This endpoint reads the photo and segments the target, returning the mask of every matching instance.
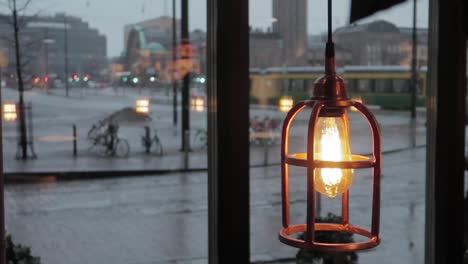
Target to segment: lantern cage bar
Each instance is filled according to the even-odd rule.
[[[279,240],[288,245],[299,248],[310,250],[330,252],[343,252],[367,249],[375,247],[380,243],[379,234],[380,212],[381,180],[381,135],[378,123],[373,114],[360,102],[347,99],[345,85],[341,78],[335,75],[326,75],[316,82],[315,96],[310,100],[297,103],[288,113],[283,125],[281,149],[282,195],[282,216],[283,226],[279,234]],[[342,224],[324,223],[315,223],[315,198],[314,177],[316,168],[362,169],[367,168],[372,168],[373,181],[371,230],[352,225],[349,220],[349,190],[342,194]],[[344,113],[345,109],[354,107],[367,119],[372,133],[373,153],[371,158],[359,155],[351,155],[351,161],[327,161],[314,159],[314,140],[315,126],[319,117],[327,116],[331,113]],[[289,166],[307,167],[307,224],[290,225],[290,214],[289,181],[290,173]],[[289,153],[289,141],[290,127],[297,114],[307,108],[312,108],[309,121],[307,153]],[[369,238],[365,241],[349,243],[324,243],[315,241],[315,231],[345,232],[359,235]],[[331,79],[339,78],[336,82],[332,80],[336,85],[332,85],[331,89],[319,89],[325,86],[331,86],[322,84],[330,83]],[[344,92],[330,93],[326,96],[320,96],[322,92],[331,91],[336,91],[336,87]],[[295,236],[302,233],[306,234],[304,239],[295,238]],[[326,81],[320,83],[321,79]]]

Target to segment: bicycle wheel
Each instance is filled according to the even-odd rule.
[[[88,132],[87,135],[87,140],[91,141],[92,140],[96,137],[97,129],[95,125],[94,124]]]
[[[115,143],[115,155],[118,157],[127,157],[130,149],[127,140],[118,138]]]
[[[275,144],[275,140],[273,132],[269,131],[268,133],[268,137],[264,140],[266,140],[266,144],[270,146],[271,146]]]
[[[207,132],[201,129],[197,131],[194,138],[194,144],[196,147],[205,148],[207,147]]]
[[[90,149],[95,150],[96,153],[100,156],[107,156],[108,154],[108,149],[107,145],[108,145],[104,136],[102,135],[98,135],[92,143]]]
[[[150,152],[155,154],[159,156],[162,156],[163,154],[163,148],[162,144],[157,136],[154,136],[153,141],[151,145]]]
[[[207,148],[208,146],[207,135],[208,134],[205,133],[201,134],[198,138],[198,139],[202,148]]]

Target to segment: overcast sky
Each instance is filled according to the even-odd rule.
[[[41,14],[51,15],[57,12],[63,12],[80,17],[107,37],[108,56],[117,56],[123,51],[123,27],[127,24],[161,16],[162,15],[172,15],[172,0],[34,0],[29,9],[31,13],[41,9]],[[412,0],[391,9],[379,13],[361,22],[365,22],[380,19],[386,19],[400,26],[412,26]],[[314,34],[324,32],[326,28],[326,0],[308,0],[308,32]],[[250,0],[250,26],[265,28],[271,26],[271,0]],[[206,0],[189,0],[190,12],[190,28],[206,29]],[[333,0],[333,18],[334,28],[346,25],[349,20],[349,8],[351,0]],[[427,27],[428,21],[428,0],[418,0],[418,27]],[[180,0],[176,0],[177,5],[180,9]],[[7,0],[0,0],[1,3]],[[5,7],[0,7],[4,11]],[[25,0],[16,0],[20,2]]]

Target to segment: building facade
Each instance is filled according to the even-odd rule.
[[[283,63],[283,58],[281,55],[283,51],[283,40],[279,34],[271,32],[266,32],[259,30],[255,30],[250,32],[249,50],[250,52],[249,59],[251,68],[257,68],[261,69],[270,67],[275,66],[281,66]]]
[[[103,77],[103,72],[107,67],[106,37],[80,18],[63,14],[57,14],[53,16],[44,16],[24,17],[20,18],[23,22],[20,28],[20,40],[21,62],[26,80],[33,78],[43,78],[47,76],[51,78],[65,80],[74,74],[81,76],[87,75],[91,78],[98,79]],[[0,23],[0,37],[1,57],[5,59],[7,63],[3,72],[11,75],[15,75],[15,56],[13,36],[13,26],[9,23]],[[11,21],[11,16],[7,15],[0,15],[0,21]],[[68,72],[69,76],[65,76],[65,62],[67,57],[68,63]]]
[[[250,40],[249,44],[250,50],[250,68],[257,68],[280,67],[295,66],[302,66],[307,65],[308,38],[307,29],[307,0],[292,0],[288,1],[280,0],[272,0],[272,25],[267,29],[250,29]]]
[[[337,65],[395,65],[410,66],[412,57],[412,28],[400,28],[389,22],[382,20],[378,20],[368,23],[355,25],[355,24],[336,29],[333,35],[336,47]],[[323,64],[323,55],[326,38],[325,34],[320,36],[310,36],[308,60],[313,65],[319,65]],[[428,33],[427,29],[417,29],[417,63],[418,67],[427,66],[427,55]]]
[[[307,0],[290,0],[286,1],[282,0],[272,0],[272,32],[279,35],[283,39],[282,44],[282,53],[281,53],[283,64],[290,66],[301,66],[306,64],[308,32],[307,34]]]
[[[153,76],[160,81],[169,82],[174,78],[179,79],[183,77],[186,73],[190,71],[195,74],[204,74],[205,70],[206,33],[200,30],[195,30],[190,33],[190,44],[187,48],[180,45],[180,38],[177,37],[178,46],[173,48],[173,21],[171,17],[164,16],[124,26],[124,43],[125,49],[122,55],[122,69],[132,76],[136,76],[145,82]],[[177,35],[180,35],[181,21],[177,18],[176,23]],[[188,60],[182,58],[183,52],[189,52],[192,58]],[[174,51],[176,60],[173,62],[173,57]],[[114,81],[117,80],[118,75],[114,77]]]

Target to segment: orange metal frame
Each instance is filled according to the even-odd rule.
[[[380,212],[381,182],[381,165],[382,155],[380,127],[372,113],[361,102],[346,100],[316,100],[312,99],[298,103],[289,111],[283,125],[281,152],[282,190],[282,216],[283,226],[279,234],[279,240],[288,245],[309,250],[332,252],[343,252],[367,249],[375,247],[380,243],[379,234]],[[373,174],[372,215],[371,230],[352,225],[349,221],[349,190],[342,195],[342,224],[315,223],[315,203],[314,172],[316,168],[332,168],[351,169],[372,168]],[[327,108],[344,108],[355,107],[367,120],[372,131],[373,149],[373,157],[369,158],[364,156],[352,155],[352,161],[322,161],[314,159],[314,135],[315,125],[321,111]],[[289,170],[289,165],[307,167],[307,224],[290,225]],[[308,135],[307,153],[289,153],[289,140],[290,126],[296,115],[307,107],[312,108],[309,122]],[[365,241],[352,243],[323,243],[315,241],[315,231],[325,231],[346,232],[361,235],[369,239]],[[305,240],[295,238],[294,235],[305,232]]]

